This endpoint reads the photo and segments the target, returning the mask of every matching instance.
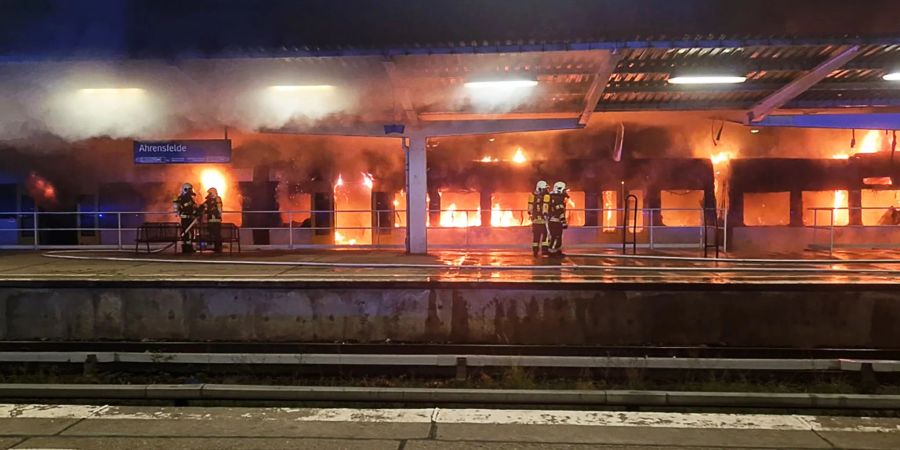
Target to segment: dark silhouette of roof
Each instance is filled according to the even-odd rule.
[[[614,41],[749,38],[795,38],[900,37],[900,2],[889,0],[766,0],[744,1],[708,0],[236,0],[0,0],[0,56],[7,58],[80,56],[123,57],[156,57],[205,56],[251,52],[270,53],[300,49],[308,50],[413,48]]]

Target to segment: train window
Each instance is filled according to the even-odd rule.
[[[698,226],[702,225],[702,213],[704,192],[701,190],[661,190],[661,221],[664,226]]]
[[[900,208],[900,190],[877,190],[867,189],[861,191],[861,199],[863,208],[880,208],[878,209],[862,209],[862,224],[867,226],[882,225],[894,225],[893,220],[886,216],[889,207]]]
[[[745,226],[751,227],[756,226],[782,226],[790,224],[790,192],[769,192],[765,193],[745,193],[743,197],[743,214]]]
[[[567,221],[568,225],[573,226],[584,226],[585,222],[585,193],[581,191],[570,191],[569,194],[570,197],[568,202]]]
[[[277,196],[282,222],[286,224],[293,221],[294,227],[309,227],[312,207],[312,194],[299,191],[300,185],[292,184],[285,189],[281,189],[281,184],[277,192]],[[285,212],[290,210],[291,213]]]
[[[848,190],[835,190],[833,191],[802,191],[802,198],[803,211],[802,215],[804,225],[810,226],[816,224],[819,226],[829,226],[832,222],[832,216],[836,226],[845,226],[849,224],[849,211],[846,209],[848,205]]]
[[[481,226],[480,192],[472,192],[440,191],[441,200],[440,227],[456,227]]]

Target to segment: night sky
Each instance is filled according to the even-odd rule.
[[[709,37],[828,36],[900,36],[900,2],[893,0],[768,0],[746,1],[705,0],[449,0],[445,1],[351,0],[0,0],[0,58],[8,60],[53,57],[183,57],[252,50],[276,50],[297,47],[329,48],[347,46],[368,48],[504,42],[548,42],[650,38],[676,38],[701,34]]]

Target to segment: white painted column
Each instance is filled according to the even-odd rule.
[[[406,248],[408,254],[427,254],[427,229],[426,225],[427,209],[426,194],[427,196],[426,136],[414,135],[408,139],[408,145],[404,148],[406,155],[407,231]]]

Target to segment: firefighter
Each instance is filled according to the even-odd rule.
[[[214,244],[214,249],[215,253],[222,253],[222,243],[221,228],[223,204],[223,199],[219,196],[215,187],[208,189],[208,194],[203,205],[204,212],[206,217],[209,234],[209,238]]]
[[[536,183],[535,191],[529,195],[528,204],[528,212],[532,225],[533,236],[532,245],[533,255],[537,257],[540,253],[547,254],[549,244],[548,239],[547,216],[549,212],[549,203],[550,199],[548,191],[548,183],[542,180]]]
[[[566,183],[559,181],[554,184],[552,192],[549,195],[549,212],[548,216],[549,246],[549,252],[550,256],[564,256],[561,250],[563,230],[568,227],[566,219],[566,209],[568,198]]]
[[[198,218],[198,206],[195,200],[196,194],[193,190],[193,186],[189,183],[183,183],[181,192],[174,200],[174,207],[177,214],[179,215],[181,223],[181,231],[182,249],[183,253],[194,253],[193,240],[193,228],[194,223]]]

